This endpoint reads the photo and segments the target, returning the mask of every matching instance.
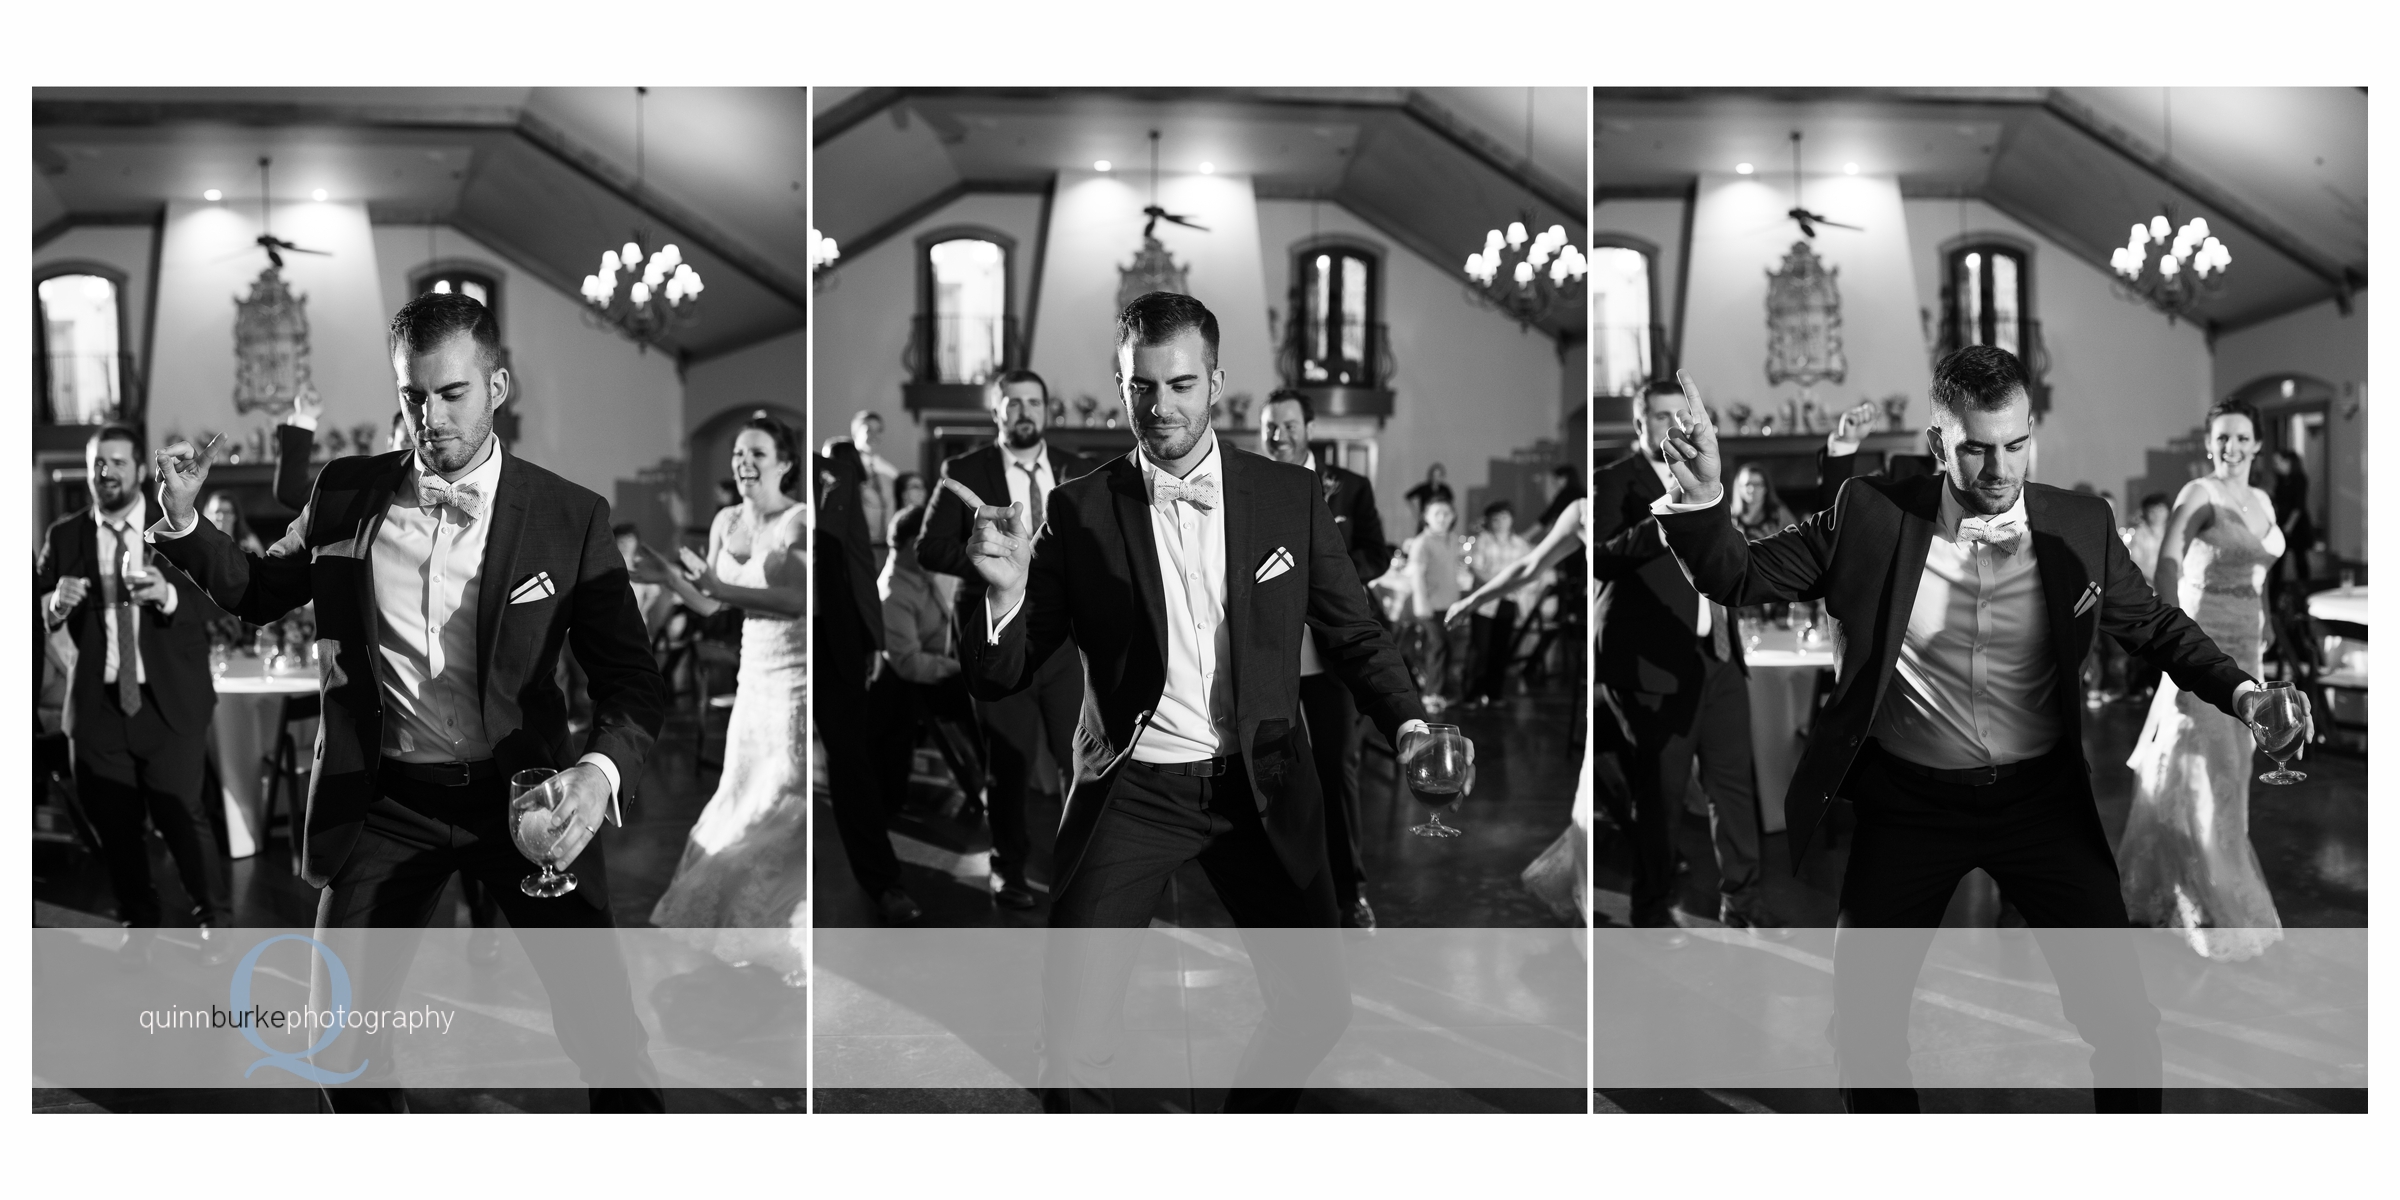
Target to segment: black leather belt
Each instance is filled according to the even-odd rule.
[[[1197,777],[1214,777],[1232,773],[1238,761],[1230,755],[1202,760],[1177,763],[1150,763],[1133,760],[1133,765],[1144,767],[1164,774]]]
[[[1947,784],[1963,786],[1990,786],[2025,772],[2048,764],[2058,755],[2055,751],[2036,758],[2007,763],[1956,769],[1935,768],[1919,764],[1882,750],[1882,758],[1890,765],[1922,778]]]
[[[499,778],[503,772],[495,759],[488,759],[469,762],[411,763],[387,757],[381,760],[381,770],[390,776],[432,786],[462,787]]]

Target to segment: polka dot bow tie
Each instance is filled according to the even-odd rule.
[[[429,510],[444,506],[451,507],[469,521],[479,519],[485,511],[486,500],[476,483],[449,484],[435,479],[423,479],[418,484],[419,504]]]
[[[2026,529],[2021,521],[2002,518],[1967,517],[1962,519],[1958,532],[1958,540],[1968,543],[1983,543],[2002,553],[2012,553],[2019,549]]]
[[[1212,475],[1193,480],[1177,480],[1161,473],[1153,481],[1153,504],[1166,507],[1179,499],[1204,511],[1211,510],[1218,504],[1220,496],[1217,477]]]

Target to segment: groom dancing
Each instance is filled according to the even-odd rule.
[[[1300,704],[1301,638],[1313,633],[1322,662],[1405,759],[1424,718],[1404,663],[1375,618],[1314,474],[1222,443],[1211,426],[1224,384],[1214,314],[1190,296],[1154,292],[1131,303],[1116,321],[1116,378],[1138,449],[1050,492],[1041,529],[1028,528],[1024,505],[975,506],[970,560],[989,588],[982,604],[964,606],[961,655],[976,696],[993,700],[1024,688],[1069,638],[1081,651],[1088,692],[1077,744],[1076,779],[1056,841],[1050,947],[1045,964],[1044,1103],[1052,1111],[1109,1108],[1108,1077],[1134,954],[1162,891],[1180,866],[1197,860],[1241,929],[1267,1006],[1241,1061],[1227,1108],[1290,1111],[1306,1078],[1347,1028],[1351,1004],[1337,926],[1340,917],[1327,861],[1324,804]]]
[[[2097,1109],[2158,1112],[2163,1095],[2158,1011],[2145,996],[2111,848],[2101,825],[2082,746],[2078,669],[2095,637],[2104,633],[2199,697],[2249,722],[2263,697],[2258,686],[2183,613],[2157,600],[2124,550],[2105,501],[2026,480],[2034,429],[2020,362],[1997,347],[1970,346],[1945,356],[1934,368],[1927,443],[1939,472],[1906,480],[1855,478],[1829,508],[1769,538],[1745,542],[1727,517],[1717,438],[1689,376],[1679,374],[1687,405],[1664,449],[1675,486],[1653,506],[1668,544],[1701,592],[1724,606],[1822,599],[1843,632],[1835,690],[1815,724],[1787,796],[1795,864],[1836,796],[1850,800],[1858,821],[1841,889],[1835,956],[1835,1039],[1845,1103],[1851,1110],[1917,1111],[1918,1097],[1908,1081],[1908,1008],[1922,960],[1960,878],[1976,867],[1988,872],[2034,928],[2069,1019],[2091,1047]]]
[[[491,426],[511,387],[491,312],[464,294],[424,294],[402,307],[389,324],[389,351],[414,449],[334,460],[319,474],[307,507],[265,556],[247,554],[193,511],[209,468],[183,441],[157,453],[163,516],[149,534],[160,555],[189,573],[226,610],[261,625],[313,600],[324,659],[322,723],[303,830],[302,876],[320,890],[316,936],[336,947],[358,988],[351,1007],[369,1011],[395,1000],[420,937],[453,873],[484,884],[515,929],[610,929],[605,865],[596,833],[602,820],[619,820],[619,789],[637,776],[661,722],[665,697],[603,499],[501,449]],[[557,1038],[590,1087],[594,1111],[659,1111],[663,1106],[622,961],[609,939],[553,934],[520,938],[551,999]],[[510,775],[526,768],[553,768],[547,816],[561,835],[556,857],[582,884],[560,899],[528,898],[517,885],[530,868],[507,829]],[[403,1109],[386,1040],[353,1033],[316,1061],[337,1075],[364,1058],[365,1074],[325,1095],[336,1111]],[[588,679],[594,712],[586,753],[574,758],[555,669],[562,644],[571,646]]]

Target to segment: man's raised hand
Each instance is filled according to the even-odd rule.
[[[967,548],[969,558],[994,595],[997,612],[1013,604],[1024,585],[1033,551],[1034,531],[1025,529],[1026,516],[1023,504],[1013,503],[1004,507],[985,505],[974,493],[953,479],[942,477],[939,485],[952,491],[966,508],[975,527]]]
[[[175,530],[191,526],[196,510],[196,498],[204,485],[209,469],[202,452],[183,440],[178,440],[154,452],[154,470],[157,477],[161,508]]]
[[[1688,371],[1679,370],[1675,374],[1686,401],[1684,411],[1674,415],[1674,430],[1667,437],[1661,451],[1683,502],[1713,503],[1722,496],[1721,480],[1722,468],[1714,424]]]

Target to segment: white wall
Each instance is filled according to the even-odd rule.
[[[2122,511],[2128,479],[2147,475],[2146,452],[2196,428],[2211,401],[2209,357],[2203,332],[2189,323],[2169,324],[2163,314],[2116,297],[2108,274],[1982,202],[1927,198],[1906,204],[1919,296],[1938,322],[1942,245],[1966,233],[2001,232],[2032,244],[2033,313],[2040,322],[2051,365],[2052,409],[2037,436],[2036,478],[2061,487],[2086,482],[2117,495]]]
[[[1438,265],[1389,241],[1370,224],[1333,203],[1270,199],[1257,204],[1261,260],[1271,302],[1288,322],[1293,247],[1319,234],[1352,237],[1384,252],[1383,312],[1392,340],[1394,411],[1379,434],[1378,477],[1372,481],[1388,534],[1396,538],[1413,529],[1413,515],[1403,496],[1436,460],[1442,463],[1463,504],[1469,488],[1486,484],[1489,461],[1559,434],[1565,395],[1581,406],[1584,348],[1578,343],[1562,362],[1551,339],[1473,301],[1451,267]],[[1256,433],[1247,431],[1239,444],[1256,449]],[[1567,447],[1570,456],[1583,452],[1580,437]]]
[[[2215,348],[2211,393],[2221,399],[2262,376],[2287,373],[2307,374],[2335,385],[2339,393],[2327,421],[2327,543],[2336,555],[2359,559],[2367,554],[2369,455],[2367,377],[2369,355],[2367,294],[2357,293],[2351,316],[2343,317],[2331,300],[2262,324],[2220,337]]]
[[[556,290],[474,239],[446,226],[387,225],[374,228],[375,257],[382,264],[371,347],[362,360],[376,372],[370,409],[362,416],[339,419],[387,421],[396,401],[388,364],[384,360],[384,323],[409,297],[410,276],[429,263],[468,260],[499,276],[502,333],[514,370],[514,406],[520,418],[519,455],[605,497],[613,496],[616,481],[682,452],[684,389],[671,358],[586,323],[580,299]]]
[[[798,412],[807,412],[809,331],[804,329],[687,367],[683,382],[683,416],[686,435],[726,410],[772,405]]]
[[[1683,252],[1683,222],[1688,203],[1680,199],[1625,199],[1602,201],[1594,206],[1594,235],[1623,234],[1655,245],[1657,254],[1652,263],[1654,304],[1653,321],[1665,328],[1671,343],[1676,336],[1681,289],[1680,270]]]
[[[148,368],[143,355],[150,316],[148,311],[152,247],[157,235],[152,225],[136,226],[79,226],[70,229],[32,254],[32,266],[37,270],[53,262],[76,261],[101,263],[125,274],[125,286],[119,298],[127,341],[120,350],[134,354],[141,369]]]
[[[150,392],[153,440],[207,429],[242,438],[281,419],[281,413],[237,414],[234,407],[236,299],[246,296],[267,261],[252,241],[260,232],[256,215],[224,205],[171,200],[159,257],[158,297]],[[327,405],[327,420],[344,425],[387,420],[393,403],[392,376],[383,354],[383,327],[389,312],[381,293],[376,245],[363,204],[306,203],[279,206],[273,220],[277,236],[328,255],[287,254],[283,279],[303,299],[309,323],[312,379]]]
[[[957,224],[993,228],[1016,239],[1012,283],[1021,324],[1025,318],[1040,224],[1041,196],[1016,194],[965,195],[863,252],[846,252],[838,268],[814,288],[810,321],[816,358],[809,404],[814,443],[845,436],[851,415],[862,408],[878,412],[885,420],[884,454],[903,469],[914,469],[920,429],[902,404],[902,388],[909,375],[904,359],[918,299],[915,271],[916,239],[926,232]],[[1046,319],[1035,330],[1037,352],[1054,331]]]
[[[1046,377],[1053,395],[1070,401],[1090,394],[1107,409],[1116,405],[1114,333],[1120,267],[1130,265],[1142,242],[1146,185],[1118,175],[1083,171],[1060,173],[1051,217],[1038,335],[1029,366]],[[1187,273],[1188,292],[1212,310],[1220,325],[1219,361],[1228,394],[1247,392],[1258,401],[1279,384],[1265,315],[1269,300],[1259,254],[1259,208],[1247,176],[1166,175],[1158,180],[1158,204],[1207,228],[1207,233],[1160,222],[1156,236]]]

